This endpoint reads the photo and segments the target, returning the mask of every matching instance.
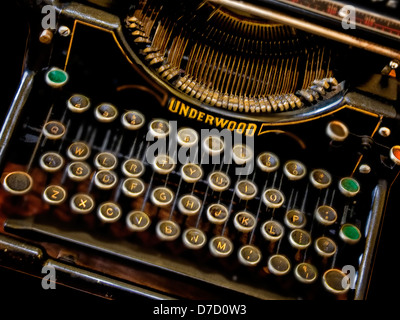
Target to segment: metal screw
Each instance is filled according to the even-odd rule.
[[[71,33],[70,29],[66,26],[60,26],[58,30],[58,32],[61,36],[65,37],[68,37]]]

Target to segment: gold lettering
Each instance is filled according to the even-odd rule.
[[[183,115],[182,114],[186,117],[188,116],[188,114],[190,107],[183,104],[182,105],[179,111],[179,115]]]
[[[198,112],[197,110],[192,108],[189,113],[188,116],[188,117],[192,119],[196,118]]]
[[[78,147],[76,147],[74,152],[75,154],[80,156],[85,151],[84,148]]]
[[[76,167],[76,172],[74,172],[78,175],[82,175],[83,173],[83,168],[82,167],[78,167],[77,169]]]
[[[167,199],[165,192],[161,192],[160,195],[160,199],[164,201]]]
[[[215,125],[218,127],[224,128],[227,125],[228,121],[228,120],[221,118],[216,117],[215,120]]]
[[[197,236],[192,236],[190,240],[190,242],[195,243],[197,243],[199,238],[199,235],[195,235]]]
[[[113,209],[109,207],[108,209],[107,207],[106,213],[108,216],[112,216],[114,214],[114,210]]]
[[[202,121],[205,114],[204,112],[199,112],[198,115],[197,119],[198,121]]]
[[[206,117],[205,121],[204,122],[209,124],[212,125],[214,120],[214,117],[211,115],[207,114]]]
[[[51,198],[56,199],[57,199],[57,196],[60,192],[55,189],[52,189],[53,193],[51,196]]]
[[[171,112],[176,113],[178,111],[180,103],[182,102],[178,101],[177,101],[175,105],[174,102],[176,101],[174,98],[169,105],[169,109]]]
[[[242,217],[241,222],[240,221],[241,225],[246,225],[247,227],[249,219],[248,217],[246,218],[247,217]]]
[[[171,234],[173,230],[172,229],[171,227],[167,225],[167,226],[164,227],[164,233],[167,234]]]
[[[188,199],[185,206],[186,208],[190,207],[192,209],[194,205],[194,202],[189,200]]]
[[[226,243],[221,244],[223,243],[220,241],[218,241],[217,248],[217,250],[221,251],[225,251],[226,247]]]
[[[87,200],[80,199],[80,202],[78,206],[81,207],[86,208],[86,204]]]

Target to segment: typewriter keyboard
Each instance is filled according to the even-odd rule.
[[[233,278],[296,292],[301,296],[305,291],[336,296],[347,295],[353,284],[343,270],[343,266],[357,266],[363,247],[365,218],[358,208],[358,198],[363,186],[352,176],[336,176],[323,167],[310,167],[294,153],[278,154],[269,149],[270,140],[254,143],[254,137],[234,136],[231,131],[224,132],[195,128],[180,120],[163,119],[144,107],[125,110],[110,102],[96,102],[90,97],[83,94],[63,92],[49,108],[45,122],[36,126],[33,120],[25,124],[25,135],[19,139],[23,142],[30,141],[29,157],[22,163],[7,167],[3,176],[3,188],[10,196],[23,200],[23,215],[49,214],[67,225],[77,225],[88,233],[99,232],[115,239],[122,238],[142,245],[185,257],[199,266],[206,264]],[[338,122],[330,125],[329,132],[340,137],[347,134]],[[23,160],[15,153],[15,163]]]

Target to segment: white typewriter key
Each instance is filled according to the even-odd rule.
[[[191,147],[197,145],[199,140],[199,136],[197,132],[193,129],[189,128],[182,128],[178,131],[177,136],[177,140],[179,144],[180,145],[184,147]]]
[[[253,199],[256,195],[258,190],[257,186],[251,181],[249,180],[241,180],[236,183],[235,188],[235,192],[237,196],[241,199],[245,200],[249,200]]]
[[[294,270],[294,274],[297,280],[303,283],[307,284],[312,283],[317,279],[318,273],[316,267],[308,263],[301,263],[296,266]]]
[[[126,219],[126,225],[128,229],[129,230],[135,232],[139,232],[147,230],[147,229],[150,225],[151,221],[148,215],[145,213],[141,211],[132,211],[127,214]]]
[[[163,154],[155,157],[153,164],[153,168],[157,173],[164,174],[168,174],[172,172],[175,168],[176,165],[174,161],[170,156]]]
[[[75,113],[82,113],[89,109],[91,105],[89,98],[81,94],[73,94],[67,101],[67,106],[69,110]]]
[[[104,152],[97,154],[94,161],[96,168],[99,169],[113,170],[117,165],[117,159],[115,155],[109,152]]]
[[[276,254],[271,256],[268,260],[268,270],[273,274],[278,276],[282,276],[286,274],[290,271],[291,267],[291,266],[290,262],[286,256],[280,254]]]
[[[279,158],[273,153],[269,152],[265,152],[260,154],[257,158],[257,164],[260,169],[265,172],[272,172],[276,171],[279,167],[280,163]]]
[[[196,250],[202,248],[206,243],[206,236],[202,230],[195,228],[188,228],[190,229],[186,229],[183,233],[182,238],[183,243],[187,248]]]
[[[348,137],[349,133],[347,126],[343,123],[339,121],[333,121],[329,122],[326,128],[326,133],[331,140],[335,141],[343,141]]]
[[[265,205],[270,208],[278,208],[282,206],[285,200],[285,198],[283,194],[280,190],[272,188],[267,190],[263,193],[262,198],[262,199]]]
[[[107,190],[111,189],[117,184],[118,178],[115,172],[108,170],[101,170],[96,173],[96,174],[94,178],[95,185],[100,189]]]
[[[330,257],[334,255],[336,253],[337,247],[334,241],[331,239],[327,237],[324,236],[319,238],[314,242],[314,247],[316,251],[320,256],[325,257]]]
[[[331,225],[336,222],[337,218],[337,214],[335,210],[331,207],[326,205],[323,205],[318,207],[315,211],[314,215],[317,221],[323,225],[327,225],[325,226]]]
[[[48,203],[53,205],[57,205],[62,203],[65,201],[67,193],[63,187],[56,185],[51,185],[46,188],[43,193],[43,199]]]
[[[229,212],[227,207],[221,204],[212,204],[208,206],[207,211],[207,217],[210,222],[214,224],[221,224],[225,222],[228,218],[229,216]]]
[[[65,126],[61,122],[55,121],[49,121],[44,125],[43,129],[43,133],[48,139],[53,140],[57,140],[62,138],[66,132],[66,130]]]
[[[180,229],[179,225],[175,222],[171,220],[162,220],[160,221],[159,221],[156,227],[156,233],[159,239],[165,241],[172,241],[176,239],[180,236]]]
[[[68,157],[72,160],[77,160],[82,161],[87,160],[91,153],[90,147],[84,142],[78,141],[74,142],[68,147],[67,152]]]
[[[31,190],[33,184],[33,180],[32,178],[28,173],[20,171],[15,171],[6,175],[3,182],[3,186],[5,190],[12,194],[17,195],[21,195],[25,194]]]
[[[162,138],[164,138],[168,136],[170,131],[170,126],[168,122],[166,120],[162,119],[153,119],[149,124],[149,132],[153,137],[161,139]]]
[[[224,149],[224,142],[221,137],[215,136],[207,136],[203,141],[203,150],[209,154],[209,155],[213,156],[221,154]]]
[[[314,169],[310,174],[310,180],[314,187],[318,188],[319,189],[323,189],[329,187],[332,181],[331,175],[325,170],[321,169]]]
[[[91,173],[91,169],[89,165],[85,162],[77,161],[76,162],[72,162],[68,167],[67,172],[68,176],[71,180],[76,181],[78,182],[83,181],[89,177]]]
[[[287,226],[292,229],[301,228],[303,228],[306,224],[306,215],[302,212],[296,209],[291,209],[286,212],[284,217],[284,221]]]
[[[113,202],[106,202],[102,204],[101,204],[98,209],[97,211],[97,215],[102,222],[107,223],[111,223],[115,222],[120,219],[121,215],[122,215],[122,211],[119,205]]]
[[[233,249],[233,245],[230,239],[227,238],[223,236],[216,236],[209,240],[209,249],[211,254],[216,257],[221,257],[221,258],[229,256],[232,253]]]
[[[186,163],[188,164],[184,164],[181,168],[181,172],[182,178],[185,182],[190,183],[194,183],[198,181],[202,178],[203,174],[203,170],[202,169],[199,165],[191,163]]]
[[[145,123],[145,119],[144,115],[140,112],[135,110],[131,110],[124,113],[121,118],[121,121],[124,127],[129,130],[139,130]]]
[[[101,122],[108,123],[113,121],[117,118],[118,114],[118,110],[117,109],[113,104],[107,103],[102,103],[96,107],[95,110],[95,116],[97,120]]]
[[[300,162],[296,160],[292,160],[287,162],[286,162],[283,168],[283,171],[285,175],[288,179],[293,181],[302,179],[306,174],[306,169],[304,165]]]
[[[224,191],[228,189],[230,185],[230,179],[228,175],[223,172],[219,171],[215,171],[211,173],[210,174],[208,178],[209,185],[212,190],[220,192]]]
[[[239,145],[235,145],[232,149],[232,157],[234,161],[237,165],[242,165],[249,162],[253,159],[254,154],[252,149],[249,146],[241,144]]]
[[[165,207],[171,204],[174,198],[174,194],[169,188],[163,187],[157,187],[152,191],[151,196],[152,203],[156,205],[156,206]]]
[[[179,199],[178,204],[178,208],[181,213],[189,216],[194,215],[198,213],[201,207],[201,200],[197,197],[195,195],[187,194],[188,195],[184,195]]]
[[[73,213],[82,214],[87,214],[91,212],[94,208],[95,203],[92,197],[86,194],[84,194],[80,193],[73,196],[70,201],[70,208]]]
[[[338,269],[328,269],[323,275],[322,281],[323,283],[324,288],[329,292],[335,294],[343,294],[347,292],[350,288],[350,278],[342,271]]]
[[[260,261],[262,257],[261,251],[256,247],[252,245],[246,245],[241,247],[238,251],[238,259],[240,263],[246,266],[253,266],[257,265]]]
[[[247,212],[243,211],[235,214],[234,220],[233,220],[235,228],[240,232],[247,233],[253,230],[256,224],[256,220],[252,213]]]
[[[143,175],[144,171],[145,168],[143,164],[140,160],[131,158],[125,161],[122,165],[121,169],[124,175],[128,177],[138,178],[139,177]]]
[[[64,161],[63,157],[59,154],[55,152],[48,152],[41,156],[41,157],[39,162],[42,169],[50,173],[55,172],[62,168],[63,164],[64,166]]]
[[[142,180],[137,178],[128,178],[126,179],[125,179],[122,185],[122,190],[125,195],[129,197],[134,198],[138,197],[142,195],[145,189],[145,186]]]
[[[292,247],[296,249],[303,250],[309,247],[311,243],[311,238],[310,234],[306,231],[302,229],[295,229],[290,232],[289,237],[289,241]]]
[[[273,220],[269,220],[264,223],[261,227],[261,233],[263,237],[267,240],[271,242],[275,242],[279,240],[283,237],[284,233],[284,227],[277,221]]]

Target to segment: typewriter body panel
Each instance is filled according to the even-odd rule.
[[[149,1],[117,2],[52,2],[26,6],[30,19],[30,34],[24,70],[19,87],[3,124],[0,154],[2,177],[0,212],[2,219],[1,245],[3,262],[38,276],[43,265],[55,267],[60,282],[112,298],[131,294],[160,299],[165,298],[211,299],[233,297],[264,299],[366,299],[385,216],[393,214],[389,195],[395,198],[400,163],[398,99],[398,33],[382,34],[360,27],[360,34],[348,34],[333,22],[321,19],[334,32],[332,37],[310,32],[317,24],[319,15],[283,1],[262,1],[245,4],[247,11],[228,0],[190,3]],[[56,16],[56,28],[43,28],[43,21],[51,23],[53,9]],[[91,285],[87,279],[94,279],[102,285]],[[20,254],[27,263],[18,263]]]

